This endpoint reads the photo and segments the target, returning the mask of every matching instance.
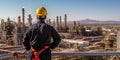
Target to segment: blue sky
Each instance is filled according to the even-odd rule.
[[[31,13],[35,21],[35,13],[36,9],[40,6],[44,6],[48,11],[48,18],[55,19],[56,16],[62,16],[62,20],[64,16],[64,14],[67,14],[68,16],[68,20],[77,20],[88,19],[103,20],[120,20],[120,0],[0,0],[0,18],[2,18],[7,19],[5,18],[10,17],[12,19],[17,19],[17,16],[21,15],[21,8],[24,7],[26,11],[26,18],[28,14]]]

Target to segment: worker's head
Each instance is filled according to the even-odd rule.
[[[41,22],[44,22],[46,18],[47,14],[47,10],[43,7],[39,7],[36,11],[37,20]]]

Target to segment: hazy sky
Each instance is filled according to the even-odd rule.
[[[57,16],[62,16],[62,20],[65,13],[66,14],[68,15],[68,20],[77,20],[88,19],[86,18],[90,19],[103,20],[120,20],[120,0],[0,0],[0,18],[3,18],[7,19],[5,18],[10,17],[13,19],[13,18],[17,19],[17,16],[21,15],[21,8],[24,7],[26,11],[26,18],[28,14],[31,13],[35,21],[35,13],[36,9],[40,6],[42,6],[46,7],[46,8],[48,11],[48,17],[52,19],[53,19]]]

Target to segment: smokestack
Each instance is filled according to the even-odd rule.
[[[67,14],[65,14],[64,17],[64,26],[67,27]]]
[[[61,15],[60,17],[60,26],[62,22],[62,20]]]
[[[56,19],[57,27],[57,31],[59,28],[59,20],[57,15]]]
[[[30,13],[28,16],[28,21],[30,27],[32,24],[32,17]]]
[[[3,32],[4,29],[4,19],[1,20],[1,26]]]
[[[56,23],[58,24],[59,23],[58,19],[58,15],[56,18]]]
[[[9,23],[10,20],[9,16],[7,20]]]
[[[22,30],[24,34],[25,30],[25,10],[23,6],[22,11],[22,22],[23,20],[22,29],[24,30]]]
[[[76,26],[76,21],[74,21],[74,26]]]
[[[21,18],[22,17],[18,16],[18,27],[21,27]]]
[[[24,26],[25,16],[25,10],[23,6],[22,11],[22,16],[23,24]]]
[[[53,26],[55,29],[55,18],[53,22]]]

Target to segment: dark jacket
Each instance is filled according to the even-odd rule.
[[[53,48],[57,47],[61,40],[60,36],[59,35],[53,27],[47,24],[38,22],[39,23],[33,24],[35,25],[30,26],[24,37],[23,41],[23,45],[24,45],[26,50],[29,50],[29,55],[28,53],[29,58],[27,59],[31,60],[32,60],[32,59],[34,56],[33,52],[31,50],[31,46],[37,51],[41,50],[43,47],[47,45],[51,47],[50,48],[45,50],[41,55],[38,56],[42,59],[40,60],[51,60],[51,53],[50,49],[55,49]],[[52,43],[51,41],[51,36],[53,39]],[[47,55],[47,59],[46,57]]]
[[[45,46],[45,45],[49,45],[51,49],[53,49],[58,46],[58,45],[61,40],[60,36],[59,35],[53,27],[45,23],[43,23],[37,22],[37,23],[29,27],[29,28],[24,37],[23,42],[24,45],[26,50],[30,50],[31,47],[31,45],[34,49],[39,50]],[[53,38],[53,42],[51,42],[51,36]]]

